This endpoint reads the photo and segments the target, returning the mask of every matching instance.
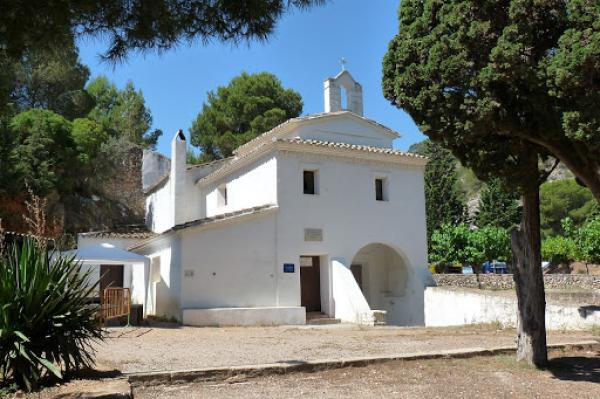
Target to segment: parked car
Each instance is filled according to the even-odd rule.
[[[482,271],[483,273],[494,274],[508,274],[508,267],[506,262],[492,261],[486,261],[482,266]]]

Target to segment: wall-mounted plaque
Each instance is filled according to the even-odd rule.
[[[322,229],[310,228],[305,228],[304,231],[304,240],[307,241],[323,241],[323,234]]]

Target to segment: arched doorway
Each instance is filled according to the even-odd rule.
[[[359,250],[353,259],[350,267],[355,279],[371,309],[386,311],[386,324],[397,325],[409,325],[414,323],[408,299],[410,275],[408,266],[398,252],[388,245],[377,243],[372,243]]]

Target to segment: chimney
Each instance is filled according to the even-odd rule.
[[[186,165],[187,149],[185,135],[180,128],[176,133],[171,144],[171,165],[170,178],[171,212],[173,225],[181,224],[185,222],[185,205]]]

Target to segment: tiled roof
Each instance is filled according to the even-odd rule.
[[[209,166],[213,166],[218,164],[223,163],[230,161],[233,157],[226,157],[228,158],[219,159],[199,164],[190,165],[186,165],[188,170],[192,169],[205,167]]]
[[[158,234],[143,241],[135,244],[129,247],[128,250],[133,250],[142,247],[148,243],[152,242],[154,238],[166,235],[170,233],[189,228],[199,226],[209,225],[220,222],[235,219],[240,217],[258,214],[277,208],[277,206],[272,204],[243,209],[233,212],[226,213],[205,218],[199,219],[176,225],[162,233]]]
[[[256,214],[272,208],[276,208],[276,205],[270,204],[258,206],[255,207],[242,209],[237,211],[221,214],[210,217],[199,219],[176,225],[170,229],[174,231],[183,229],[207,224],[213,222],[235,218],[241,216]]]
[[[80,233],[81,236],[87,238],[95,238],[118,239],[145,239],[150,238],[155,236],[157,234],[148,230],[146,226],[140,225],[130,225],[128,226],[122,226],[109,230],[96,231],[90,232]]]
[[[276,137],[277,133],[289,126],[301,122],[344,115],[349,115],[359,119],[370,124],[378,127],[383,130],[389,135],[393,137],[401,137],[397,132],[382,124],[373,120],[349,111],[345,110],[343,111],[317,113],[289,119],[281,124],[240,146],[234,150],[234,154],[238,154],[246,151],[256,146],[262,142],[272,137]]]
[[[344,143],[307,139],[293,138],[291,139],[277,139],[278,142],[313,146],[317,147],[334,148],[374,153],[399,156],[423,160],[427,160],[429,158],[413,153],[400,151],[389,148],[376,147]]]

